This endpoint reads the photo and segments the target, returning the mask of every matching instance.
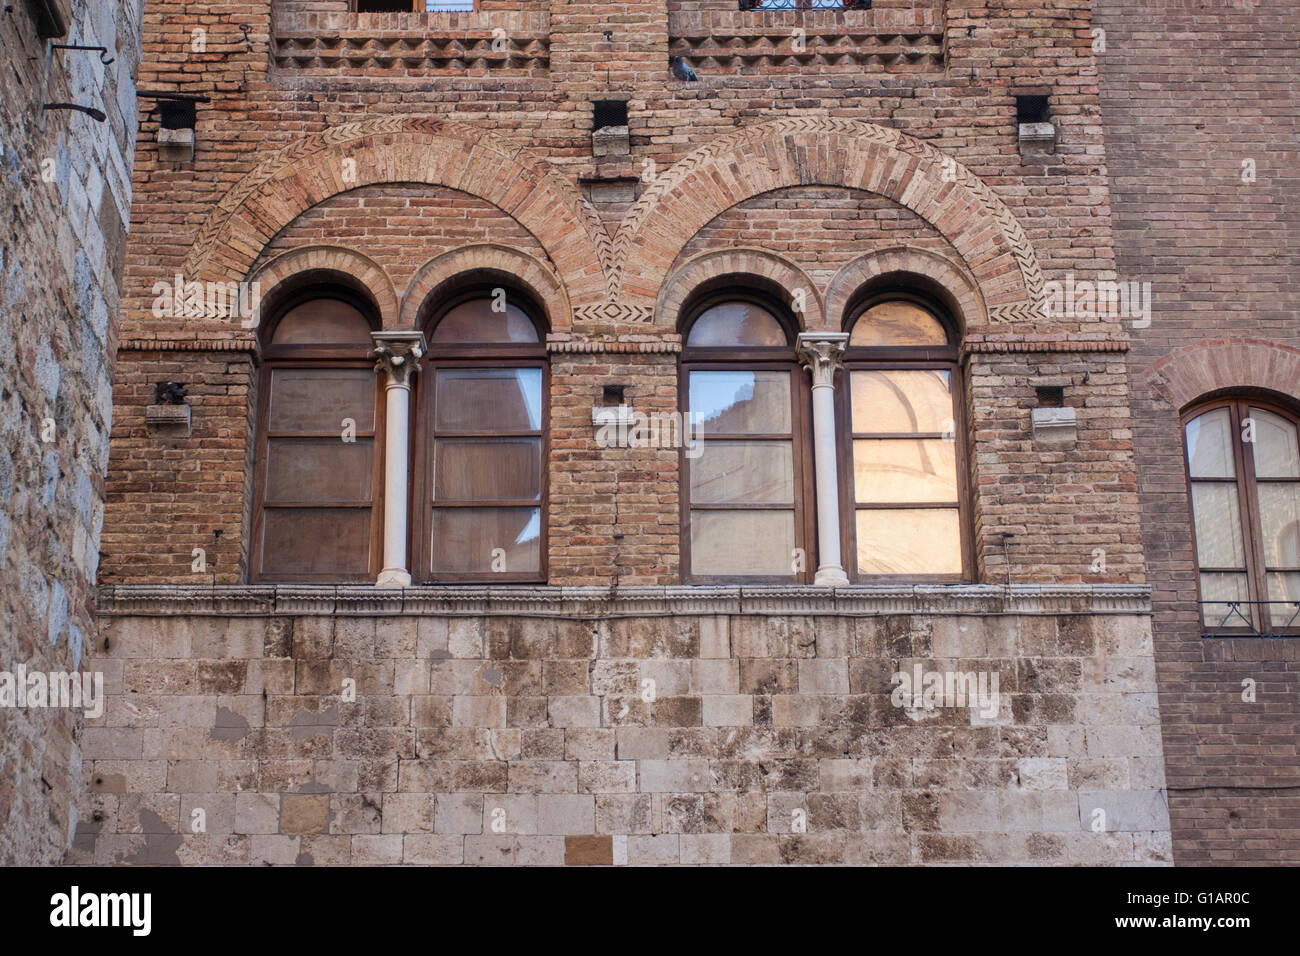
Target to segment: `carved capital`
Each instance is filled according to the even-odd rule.
[[[377,359],[375,370],[387,374],[387,387],[409,388],[412,376],[418,371],[419,362],[427,348],[423,332],[386,331],[370,333],[375,344],[374,354]]]
[[[799,334],[797,344],[797,352],[803,365],[811,371],[813,387],[833,387],[835,372],[842,367],[844,354],[849,337],[848,333],[813,332]]]

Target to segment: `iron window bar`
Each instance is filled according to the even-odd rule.
[[[1300,637],[1300,631],[1295,624],[1300,617],[1300,602],[1290,601],[1219,601],[1199,601],[1202,608],[1210,606],[1228,608],[1228,612],[1212,632],[1202,632],[1202,639],[1231,638],[1267,638]],[[1274,606],[1293,608],[1291,616],[1281,628],[1271,628],[1267,633],[1260,630],[1249,616],[1242,613],[1242,608],[1267,607]],[[1240,625],[1231,623],[1234,617],[1240,621]],[[1224,634],[1224,628],[1229,628],[1228,632]]]

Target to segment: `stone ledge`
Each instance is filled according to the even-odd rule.
[[[909,614],[962,615],[1150,614],[1150,589],[1143,585],[1063,585],[855,586],[833,589],[800,586],[688,586],[623,588],[528,586],[500,587],[467,586],[380,588],[365,586],[261,585],[229,586],[159,585],[102,586],[98,596],[98,613],[108,616],[249,616],[300,615],[387,616],[459,616],[470,615],[597,618],[718,615],[722,614],[868,616]]]

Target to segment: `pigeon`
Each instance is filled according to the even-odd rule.
[[[673,55],[670,59],[670,68],[673,75],[679,79],[688,82],[694,82],[699,78],[690,66],[684,61],[680,55]]]

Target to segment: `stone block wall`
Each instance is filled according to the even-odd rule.
[[[29,673],[76,672],[94,638],[93,606],[112,411],[111,385],[127,228],[131,215],[131,170],[136,140],[136,73],[140,57],[140,2],[96,3],[77,0],[63,6],[69,14],[67,35],[59,39],[39,38],[30,4],[8,4],[0,21],[3,73],[0,79],[0,260],[0,448],[0,669],[12,682],[20,665]],[[77,713],[66,709],[15,706],[16,696],[0,707],[0,865],[56,863],[67,848],[83,783]],[[107,47],[104,64],[97,52],[52,50],[54,42]],[[57,103],[80,105],[106,114],[102,123],[79,111],[43,108]]]
[[[349,589],[225,589],[207,612],[184,611],[213,592],[124,589],[107,602],[94,658],[112,690],[108,712],[85,731],[89,788],[71,861],[110,864],[318,864],[1165,863],[1170,854],[1148,617],[1130,602],[1077,594],[1057,600],[1095,613],[1046,613],[1038,595],[895,594],[891,614],[880,597],[838,598],[717,589],[708,597],[632,588],[616,599],[535,591],[512,600],[418,588],[401,603]],[[916,668],[998,675],[997,706],[911,709],[891,703],[895,673]]]

